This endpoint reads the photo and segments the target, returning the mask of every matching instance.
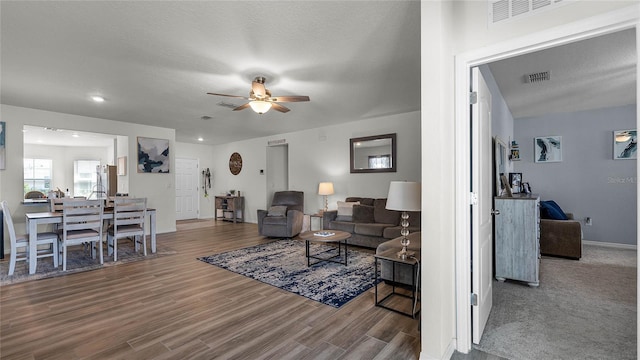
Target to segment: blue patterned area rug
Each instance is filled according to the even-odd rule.
[[[307,260],[305,254],[305,242],[300,240],[278,240],[269,243],[199,258],[202,261],[277,287],[336,308],[340,307],[369,289],[373,287],[375,278],[374,267],[374,256],[365,252],[348,249],[348,265],[327,262],[323,262],[307,267]],[[334,247],[328,245],[312,243],[311,248],[312,255],[324,251],[322,257],[329,256],[336,251]]]

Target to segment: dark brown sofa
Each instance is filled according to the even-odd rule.
[[[401,229],[400,222],[400,218],[401,212],[386,209],[386,198],[375,199],[371,198],[355,197],[349,197],[344,201],[349,202],[358,202],[361,204],[353,206],[353,215],[351,220],[339,219],[337,210],[327,211],[323,213],[323,228],[326,230],[336,230],[348,232],[352,234],[351,238],[347,240],[348,244],[366,247],[375,249],[381,244],[391,239],[399,237]],[[415,232],[420,231],[420,212],[409,212],[410,216],[409,221],[409,232]]]
[[[564,257],[578,260],[581,258],[582,246],[582,235],[580,222],[573,219],[573,214],[567,213],[568,220],[540,219],[540,251],[542,255]]]

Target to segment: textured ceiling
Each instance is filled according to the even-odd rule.
[[[420,4],[416,1],[275,1],[259,2],[237,1],[90,1],[80,2],[44,1],[40,2],[2,1],[0,5],[1,47],[1,102],[5,104],[164,127],[175,128],[177,141],[194,142],[200,135],[211,145],[387,115],[420,110]],[[267,86],[274,95],[309,95],[311,103],[285,103],[292,111],[285,114],[273,111],[260,116],[249,109],[238,112],[215,104],[222,101],[240,106],[244,100],[209,96],[207,91],[248,96],[252,79],[259,74],[267,77]],[[95,93],[107,98],[101,105],[88,100]]]
[[[171,128],[175,128],[177,141],[196,143],[199,136],[208,144],[218,144],[388,115],[420,110],[420,3],[416,1],[35,1],[0,1],[1,52],[0,57],[0,102],[4,104]],[[635,103],[635,38],[632,30],[492,63],[490,68],[515,119],[519,117]],[[285,114],[273,111],[260,116],[248,109],[238,112],[216,104],[222,102],[241,106],[244,100],[210,96],[207,92],[248,95],[252,78],[259,75],[267,76],[267,86],[274,95],[309,95],[311,103],[285,103],[292,111]],[[526,73],[552,70],[551,82],[527,85],[521,80]],[[95,93],[104,96],[107,100],[99,105],[88,100]]]
[[[630,29],[536,52],[491,63],[489,67],[514,118],[537,116],[544,114],[569,112],[632,104],[636,104],[636,48],[635,29]],[[550,81],[531,83],[524,82],[524,74],[551,71]]]

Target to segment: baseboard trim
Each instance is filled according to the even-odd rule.
[[[607,247],[623,249],[633,250],[637,250],[637,245],[626,244],[614,243],[604,242],[594,241],[584,240],[582,241],[583,245],[591,245],[596,246]]]
[[[456,347],[456,339],[451,339],[443,355],[440,359],[426,355],[424,352],[421,352],[419,358],[421,360],[446,360],[451,358],[452,357]]]

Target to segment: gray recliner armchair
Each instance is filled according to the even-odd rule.
[[[299,234],[302,229],[304,214],[304,193],[299,191],[281,191],[274,194],[271,206],[268,210],[257,210],[258,220],[258,228],[260,236],[290,238]]]

